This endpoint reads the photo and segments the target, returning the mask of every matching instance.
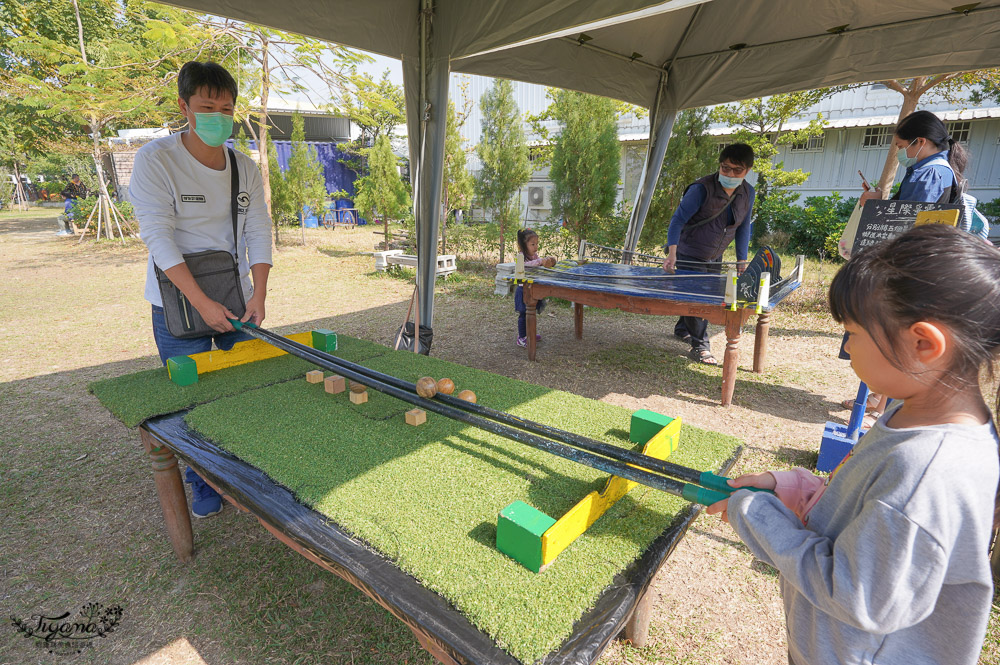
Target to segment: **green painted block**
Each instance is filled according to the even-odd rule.
[[[631,418],[630,427],[630,441],[636,443],[640,443],[644,444],[675,419],[643,408],[634,412]]]
[[[499,513],[497,525],[497,548],[503,553],[519,562],[533,572],[539,572],[542,564],[542,556],[541,537],[557,520],[519,500],[508,505]]]
[[[312,347],[325,352],[337,351],[337,334],[330,330],[326,329],[311,330],[312,340]]]
[[[181,386],[185,386],[193,384],[198,381],[197,363],[189,356],[184,355],[168,358],[167,363],[168,374],[172,382]]]

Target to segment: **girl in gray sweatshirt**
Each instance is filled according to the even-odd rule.
[[[994,590],[988,557],[1000,471],[997,431],[980,389],[980,371],[990,375],[1000,347],[1000,251],[952,227],[927,224],[854,256],[838,273],[829,288],[832,316],[846,327],[853,370],[871,389],[897,400],[826,480],[801,469],[745,475],[730,482],[735,487],[756,486],[775,490],[775,495],[740,490],[707,510],[729,521],[753,554],[778,569],[786,614],[790,662],[799,665],[847,664],[908,665],[933,664],[976,665],[985,635]]]

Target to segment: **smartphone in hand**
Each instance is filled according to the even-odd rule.
[[[868,182],[860,169],[859,168],[858,174],[861,179],[863,189],[867,192],[873,190]]]

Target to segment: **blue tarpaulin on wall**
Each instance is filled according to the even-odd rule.
[[[345,157],[344,153],[338,149],[336,144],[331,142],[322,142],[306,141],[305,143],[312,148],[323,168],[328,194],[341,190],[346,191],[350,199],[355,193],[354,187],[355,173],[337,161]],[[288,163],[291,153],[291,141],[273,140],[279,166],[283,173],[288,167]],[[251,140],[248,144],[252,150],[256,150],[256,142]]]
[[[323,168],[327,193],[333,193],[342,190],[348,194],[349,199],[341,199],[336,202],[336,208],[349,208],[354,206],[351,198],[355,195],[354,182],[357,175],[338,161],[346,156],[338,149],[336,143],[330,142],[305,141],[312,150]],[[291,141],[272,140],[275,150],[279,167],[282,172],[286,171],[291,153]],[[313,228],[318,227],[318,219],[311,211],[307,211],[303,221],[306,227]],[[251,140],[249,146],[251,150],[256,150],[256,142]],[[331,200],[329,208],[335,208],[334,204]],[[362,224],[366,223],[362,220],[358,220]],[[234,142],[228,141],[229,146]]]

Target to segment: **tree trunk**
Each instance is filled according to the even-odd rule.
[[[898,168],[897,149],[894,143],[890,143],[889,149],[883,169],[878,182],[878,186],[881,190],[883,199],[889,198]],[[922,87],[926,77],[918,77],[912,81],[909,89],[904,91],[898,90],[903,95],[903,102],[897,119],[897,123],[915,110],[921,94],[920,88]]]
[[[19,169],[18,161],[15,157],[13,164],[15,180],[14,197],[18,202],[18,209],[24,211],[28,210],[27,192],[24,189]]]
[[[440,251],[443,255],[446,251],[446,227],[448,211],[448,204],[447,187],[445,190],[443,197],[443,212],[441,216],[441,249]]]
[[[81,54],[84,64],[89,64],[87,58],[84,42],[84,36],[82,22],[80,17],[79,8],[77,0],[73,0],[73,4],[78,31],[78,37]]]
[[[390,249],[390,238],[389,223],[389,219],[387,215],[383,216],[384,226],[384,250],[387,251]]]
[[[261,107],[258,124],[259,128],[257,140],[259,163],[263,185],[264,200],[268,214],[273,219],[272,251],[277,251],[277,244],[279,231],[278,220],[274,219],[272,212],[271,192],[269,178],[269,163],[267,146],[268,136],[268,111],[269,83],[271,68],[269,61],[269,42],[267,34],[263,31],[259,31],[258,36],[261,42],[261,54],[262,64]]]
[[[112,204],[111,198],[106,186],[101,156],[100,143],[100,137],[101,133],[100,126],[95,124],[91,127],[93,139],[93,151],[92,156],[94,160],[96,173],[98,182],[98,196],[104,203],[100,213],[103,217],[106,228],[106,232],[109,239],[114,239],[114,233],[112,223],[116,221],[112,216],[110,208]],[[124,234],[122,234],[122,240],[124,240]]]
[[[500,237],[500,263],[505,263],[505,247],[504,232],[506,213],[505,211],[501,211],[499,223]]]

